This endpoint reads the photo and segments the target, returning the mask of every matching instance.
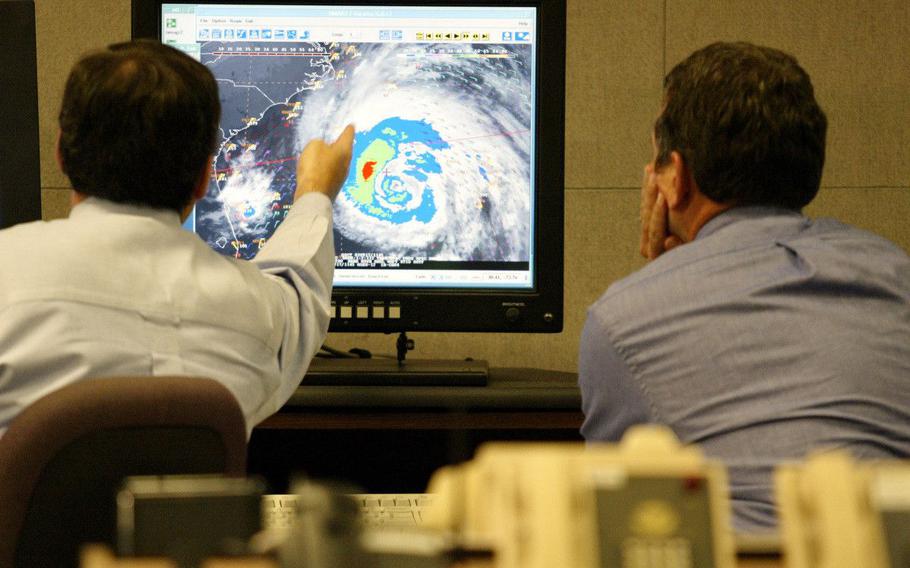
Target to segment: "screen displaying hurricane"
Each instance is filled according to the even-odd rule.
[[[350,122],[356,126],[351,170],[333,206],[337,286],[426,286],[531,287],[534,237],[534,49],[531,32],[491,27],[488,20],[462,20],[457,28],[446,13],[435,27],[424,12],[420,19],[424,33],[383,19],[379,28],[348,35],[354,39],[375,34],[377,41],[344,41],[346,34],[337,34],[342,41],[319,41],[324,33],[296,26],[271,23],[268,29],[238,21],[196,18],[197,58],[215,74],[222,100],[221,143],[215,158],[214,174],[205,198],[199,201],[189,224],[216,251],[243,259],[253,259],[285,217],[294,200],[296,159],[309,139],[333,139]]]

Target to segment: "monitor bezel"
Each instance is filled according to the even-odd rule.
[[[0,91],[4,96],[3,104],[0,108],[0,120],[5,130],[0,136],[0,229],[42,219],[42,201],[39,132],[39,119],[37,57],[34,2],[30,0],[0,1]]]
[[[132,37],[160,39],[161,4],[170,3],[276,5],[415,6],[537,7],[537,60],[535,188],[534,285],[531,289],[399,288],[379,288],[334,287],[332,298],[335,312],[329,331],[398,333],[404,331],[507,332],[557,333],[563,329],[564,271],[564,153],[566,0],[496,0],[492,1],[464,0],[454,3],[450,0],[356,0],[343,2],[328,0],[195,0],[132,0]],[[365,313],[372,317],[374,306],[382,305],[383,318],[356,317]],[[388,317],[393,307],[401,315],[397,319]]]

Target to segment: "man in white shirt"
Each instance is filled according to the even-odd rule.
[[[73,210],[69,219],[23,224],[0,233],[0,436],[22,409],[52,391],[87,377],[162,375],[208,376],[223,383],[239,400],[249,429],[279,409],[294,391],[327,332],[334,263],[331,203],[348,174],[354,130],[349,125],[334,143],[310,141],[298,160],[295,202],[287,217],[252,263],[219,255],[180,225],[208,188],[218,130],[220,106],[216,82],[206,67],[181,52],[150,40],[115,45],[85,57],[74,66],[67,83],[60,115],[58,161],[74,187]]]

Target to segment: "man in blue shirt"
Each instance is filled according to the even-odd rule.
[[[778,462],[802,458],[814,448],[846,448],[859,458],[910,457],[910,261],[904,251],[884,239],[832,220],[810,220],[800,213],[819,190],[825,152],[826,117],[815,100],[810,78],[791,55],[745,43],[716,43],[695,52],[666,75],[662,110],[654,128],[655,159],[645,167],[641,207],[641,252],[652,261],[644,269],[612,285],[590,308],[581,343],[579,369],[585,419],[581,432],[588,441],[617,441],[629,425],[658,422],[670,426],[684,443],[699,444],[709,456],[725,461],[729,470],[735,529],[751,532],[772,529],[775,523],[772,472]]]

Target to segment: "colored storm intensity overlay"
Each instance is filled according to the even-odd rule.
[[[194,211],[195,231],[217,252],[251,260],[281,223],[293,203],[297,155],[312,138],[332,139],[350,122],[356,129],[351,168],[334,204],[336,266],[397,266],[403,261],[462,261],[527,262],[531,253],[532,148],[531,49],[528,45],[468,45],[369,43],[247,43],[210,42],[203,45],[201,58],[218,80],[222,103],[221,140],[209,189]]]

